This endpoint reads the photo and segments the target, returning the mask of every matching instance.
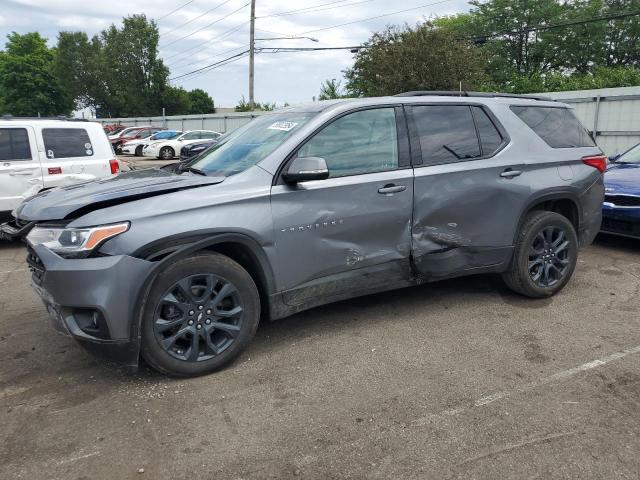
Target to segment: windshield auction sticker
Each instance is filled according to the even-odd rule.
[[[278,121],[269,126],[268,129],[274,130],[289,131],[296,127],[299,123],[283,121]]]

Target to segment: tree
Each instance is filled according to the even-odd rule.
[[[253,103],[255,108],[251,109],[249,104],[246,100],[244,96],[242,96],[238,104],[235,108],[236,113],[237,112],[264,111],[273,111],[276,107],[276,103],[264,103],[262,104],[258,102]]]
[[[73,109],[73,103],[66,94],[52,72],[55,59],[55,52],[48,48],[45,39],[35,32],[22,35],[12,31],[8,36],[4,51],[0,53],[0,102],[4,112],[21,116],[41,116],[69,115]]]
[[[201,89],[194,89],[188,92],[188,94],[190,103],[189,114],[206,114],[215,113],[215,107],[213,99],[209,95],[208,93]]]
[[[414,28],[408,27],[389,27],[381,33],[375,33],[355,55],[354,67],[345,71],[347,92],[355,96],[374,96],[391,95],[410,90],[457,90],[462,83],[463,89],[471,90],[479,87],[484,79],[485,58],[481,51],[470,43],[457,39],[453,33],[443,28],[438,28],[430,23],[425,23]]]
[[[164,107],[166,115],[177,115],[190,113],[191,109],[191,101],[189,92],[180,87],[167,86],[164,90],[162,101],[162,107]]]
[[[629,68],[640,68],[640,17],[636,16],[605,20],[596,20],[601,17],[640,10],[640,0],[574,0],[570,1],[550,0],[472,0],[473,9],[468,13],[437,19],[433,24],[452,33],[459,38],[467,38],[481,47],[488,60],[486,71],[489,80],[482,88],[486,90],[498,90],[525,93],[553,88],[565,89],[569,85],[596,85],[625,86],[637,76]]]
[[[324,100],[344,98],[346,96],[342,90],[341,81],[334,79],[330,80],[326,79],[321,86],[320,93],[317,100]]]
[[[171,98],[167,100],[175,101],[175,92],[171,90],[168,84],[168,70],[158,56],[158,46],[159,34],[157,26],[154,21],[150,21],[143,15],[133,15],[123,19],[122,27],[118,28],[113,24],[89,41],[85,34],[80,32],[60,32],[57,45],[58,55],[55,71],[58,78],[67,87],[69,96],[80,106],[92,106],[99,116],[111,117],[159,114],[166,95]]]

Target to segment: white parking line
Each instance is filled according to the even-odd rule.
[[[640,353],[640,346],[636,346],[609,355],[557,373],[552,375],[523,385],[510,390],[505,390],[477,399],[470,405],[452,409],[448,409],[437,414],[428,415],[412,422],[417,425],[427,425],[430,421],[440,417],[452,417],[472,408],[482,407],[515,394],[530,391],[548,384],[561,381],[566,380],[582,372],[588,371],[605,365],[616,360],[621,359],[630,355]]]

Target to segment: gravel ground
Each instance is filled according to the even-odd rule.
[[[54,334],[42,305],[30,288],[24,248],[13,243],[0,245],[0,479],[219,479],[306,478],[310,479],[537,478],[637,478],[640,467],[640,242],[608,237],[582,251],[576,275],[562,293],[552,299],[530,300],[511,294],[495,276],[472,277],[370,296],[319,308],[260,327],[254,343],[232,366],[214,375],[188,380],[171,380],[142,367],[136,375],[96,361],[70,339]]]

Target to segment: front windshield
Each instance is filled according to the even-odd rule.
[[[291,135],[298,130],[313,117],[314,113],[283,113],[279,114],[269,114],[258,117],[239,129],[221,138],[219,142],[189,163],[186,167],[197,169],[211,176],[230,176],[244,171],[265,158],[286,140]]]
[[[134,130],[128,131],[122,134],[123,139],[124,138],[128,138],[133,137],[140,131],[138,129]]]
[[[640,164],[640,145],[637,145],[625,153],[618,159],[616,163],[621,163]]]

